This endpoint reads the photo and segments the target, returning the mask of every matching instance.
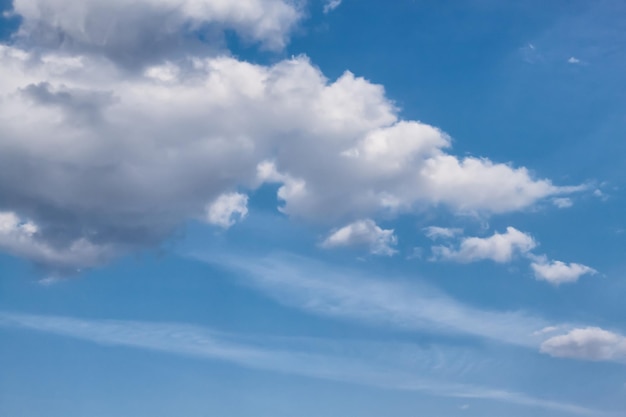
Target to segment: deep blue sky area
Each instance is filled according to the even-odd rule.
[[[131,6],[122,1],[0,0],[0,151],[0,417],[208,417],[410,417],[512,417],[623,416],[626,411],[626,194],[626,4],[622,1],[463,1],[249,0],[139,0]]]

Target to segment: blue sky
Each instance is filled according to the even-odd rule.
[[[622,416],[626,407],[626,263],[625,176],[626,88],[626,6],[621,1],[413,1],[167,0],[113,1],[1,0],[0,40],[0,415],[10,417],[212,416],[247,417],[425,416],[430,417]]]

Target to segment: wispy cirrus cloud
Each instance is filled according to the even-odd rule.
[[[314,314],[378,326],[388,326],[403,331],[422,331],[483,338],[498,342],[535,348],[546,338],[532,334],[553,324],[542,318],[520,311],[495,311],[483,310],[463,304],[433,288],[413,279],[410,283],[387,277],[383,280],[357,271],[337,269],[309,258],[285,254],[277,254],[259,258],[251,257],[219,256],[195,254],[194,257],[242,275],[241,284],[250,286],[284,304]]]
[[[426,236],[432,240],[441,239],[450,239],[463,233],[463,229],[459,228],[450,228],[435,226],[430,226],[423,229]]]
[[[342,3],[342,0],[327,0],[325,4],[324,3],[323,11],[326,15],[327,14],[339,7]]]
[[[0,312],[0,327],[23,329],[73,338],[107,346],[116,346],[150,350],[202,359],[226,361],[249,368],[334,380],[389,389],[416,391],[444,397],[491,400],[526,406],[555,410],[571,414],[598,416],[607,414],[577,405],[537,398],[518,392],[446,381],[441,372],[441,350],[422,349],[415,346],[381,345],[353,344],[341,345],[320,339],[267,338],[230,334],[188,324],[113,320],[87,320],[68,317],[33,315]],[[386,363],[380,358],[393,358],[396,362]]]

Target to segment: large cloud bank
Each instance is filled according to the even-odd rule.
[[[302,15],[299,5],[285,0],[247,0],[236,7],[224,0],[141,0],[128,7],[122,1],[15,0],[13,11],[24,19],[13,43],[0,46],[0,211],[11,224],[0,238],[0,249],[50,266],[64,269],[96,265],[121,253],[159,243],[188,218],[206,219],[206,207],[224,195],[250,191],[266,183],[279,184],[280,209],[292,218],[318,222],[331,230],[365,218],[411,212],[425,207],[442,206],[456,213],[501,213],[526,209],[546,197],[570,193],[576,187],[560,187],[545,179],[538,179],[525,168],[474,157],[459,158],[450,153],[450,139],[442,130],[419,121],[402,119],[383,87],[348,72],[331,81],[305,56],[298,56],[267,66],[239,60],[216,48],[197,49],[203,34],[233,29],[243,38],[269,48],[282,49]]]

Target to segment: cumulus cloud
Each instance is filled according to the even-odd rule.
[[[240,193],[226,193],[221,195],[206,208],[206,221],[210,223],[224,228],[228,228],[234,225],[237,221],[241,221],[247,216],[248,210],[247,206],[248,200],[248,196]]]
[[[588,274],[596,274],[597,271],[585,265],[574,263],[565,263],[561,261],[549,261],[544,257],[540,257],[537,261],[531,263],[531,267],[537,279],[544,280],[555,285],[566,283],[576,282],[581,276]]]
[[[346,246],[367,246],[372,254],[391,256],[397,252],[393,247],[397,242],[397,238],[394,234],[394,229],[381,229],[371,218],[354,222],[339,229],[332,232],[322,243],[322,247],[328,248]]]
[[[200,25],[206,20],[246,33],[258,41],[280,46],[299,15],[293,3],[276,0],[248,0],[235,6],[216,0],[141,0],[128,7],[120,1],[91,0],[79,3],[56,0],[17,0],[14,10],[24,18],[19,41],[14,46],[0,45],[0,209],[36,222],[38,241],[50,247],[71,247],[73,242],[87,241],[96,246],[115,248],[115,252],[157,245],[187,219],[205,216],[207,203],[234,189],[252,190],[267,183],[278,184],[279,209],[290,217],[317,223],[330,228],[383,214],[389,217],[439,205],[455,213],[494,214],[526,209],[541,200],[578,191],[580,187],[558,187],[546,179],[537,179],[526,169],[479,158],[458,158],[450,153],[450,139],[442,130],[418,121],[404,120],[381,86],[348,72],[331,81],[305,57],[299,56],[265,67],[225,56],[194,54],[194,50],[183,46],[184,56],[154,55],[156,61],[144,61],[141,71],[129,73],[108,47],[130,55],[143,53],[143,38],[159,40],[166,34],[183,31],[185,18]],[[48,28],[62,34],[61,38],[75,46],[50,48]],[[105,23],[113,18],[134,34]],[[151,20],[155,13],[175,20]]]
[[[580,59],[577,58],[573,56],[567,60],[568,63],[573,64],[579,64],[581,63]]]
[[[512,227],[508,227],[505,233],[495,233],[491,236],[482,238],[478,237],[463,237],[459,239],[457,245],[440,245],[432,247],[433,260],[445,260],[466,263],[484,260],[490,260],[500,263],[510,262],[516,254],[520,255],[529,260],[531,269],[537,279],[546,281],[554,285],[575,282],[583,275],[598,273],[593,268],[577,263],[565,263],[560,261],[550,260],[544,255],[536,255],[531,252],[538,244],[531,236]],[[436,227],[429,227],[424,229],[427,236],[433,239],[452,239],[463,232],[459,229],[451,229]]]
[[[507,227],[506,233],[495,233],[491,236],[486,238],[472,237],[463,238],[458,248],[443,246],[436,246],[432,248],[434,257],[437,259],[448,260],[467,263],[483,260],[492,260],[499,263],[510,262],[515,254],[526,254],[538,245],[531,236],[512,227]]]
[[[70,0],[13,0],[13,11],[24,20],[17,38],[28,44],[34,42],[38,44],[73,51],[102,53],[119,61],[128,62],[150,59],[182,49],[194,48],[198,53],[200,45],[192,42],[200,36],[189,36],[189,32],[206,37],[214,37],[224,30],[234,30],[245,39],[261,43],[270,49],[281,49],[286,45],[289,34],[303,14],[292,1],[284,0],[241,0],[236,2],[217,0],[136,0],[131,3],[123,0],[85,0],[78,2]]]
[[[566,334],[552,337],[541,344],[541,351],[552,356],[597,361],[609,361],[626,362],[626,337],[597,327],[582,328],[574,329]]]
[[[430,226],[425,228],[424,227],[424,232],[428,238],[435,240],[436,239],[449,239],[454,237],[463,233],[463,230],[459,228],[449,228],[434,226]]]

